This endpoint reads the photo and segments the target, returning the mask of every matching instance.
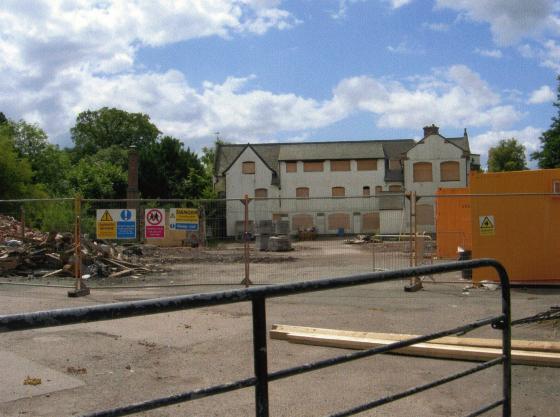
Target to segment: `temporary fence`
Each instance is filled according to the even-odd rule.
[[[472,194],[442,190],[435,195],[415,195],[411,193],[382,193],[376,196],[286,199],[245,197],[240,199],[197,200],[169,199],[162,200],[90,199],[0,200],[0,214],[10,216],[27,227],[41,230],[73,233],[78,222],[84,240],[98,239],[109,245],[116,244],[134,249],[138,243],[143,243],[142,250],[129,250],[129,260],[154,263],[169,271],[158,275],[158,284],[191,285],[218,284],[266,284],[323,278],[363,272],[398,269],[409,266],[436,263],[444,259],[465,259],[491,256],[503,261],[511,271],[512,281],[557,280],[559,240],[555,238],[560,230],[560,197],[554,193],[498,193]],[[103,284],[135,284],[134,276]],[[477,280],[497,278],[482,271],[474,275]],[[537,268],[529,260],[539,260]]]

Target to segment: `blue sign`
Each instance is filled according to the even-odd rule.
[[[198,224],[188,223],[176,223],[174,228],[177,230],[197,231],[198,229]]]
[[[117,239],[136,239],[136,221],[117,221]],[[123,210],[123,213],[121,213],[121,217],[124,213],[124,212],[129,210]]]
[[[132,218],[132,214],[131,210],[125,209],[127,210],[122,210],[120,214],[121,219],[125,221],[130,221]]]

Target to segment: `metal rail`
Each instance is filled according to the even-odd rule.
[[[85,414],[89,417],[109,417],[122,416],[253,386],[255,387],[255,413],[257,417],[269,417],[268,382],[374,355],[448,335],[464,332],[489,324],[502,331],[502,356],[455,374],[340,412],[335,416],[349,416],[397,400],[502,363],[503,398],[472,413],[471,416],[480,415],[502,404],[503,417],[511,417],[511,334],[510,289],[507,272],[501,264],[490,258],[408,268],[401,270],[376,272],[343,277],[218,292],[179,296],[137,301],[0,316],[0,333],[145,315],[248,301],[252,303],[253,324],[254,376],[236,381],[195,390],[102,411]],[[267,369],[266,324],[266,298],[277,297],[389,281],[426,275],[458,271],[490,266],[497,271],[501,282],[502,314],[472,323],[375,348],[364,350],[269,373]]]

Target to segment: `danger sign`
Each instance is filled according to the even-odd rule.
[[[163,239],[165,236],[165,209],[159,209],[155,208],[153,209],[147,209],[145,212],[145,237],[148,238]]]
[[[170,208],[170,229],[175,230],[199,231],[199,216],[198,209],[188,208]]]
[[[136,239],[136,209],[98,209],[96,212],[96,234],[98,239]]]
[[[479,221],[480,235],[483,236],[494,236],[495,234],[495,223],[494,216],[490,215],[485,215],[487,216],[479,216]]]

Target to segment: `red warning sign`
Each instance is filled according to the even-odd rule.
[[[147,209],[145,213],[145,237],[155,239],[163,239],[165,236],[165,209]]]

